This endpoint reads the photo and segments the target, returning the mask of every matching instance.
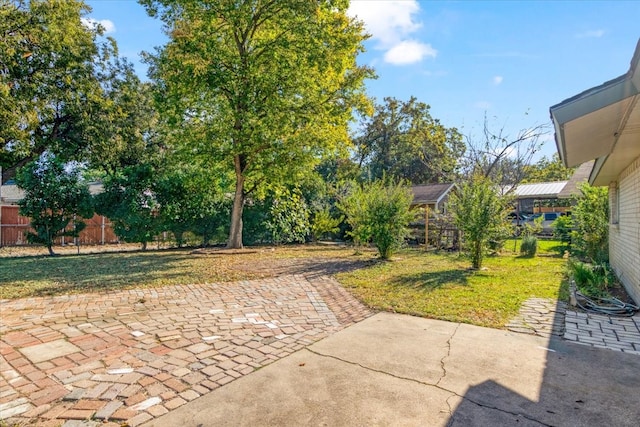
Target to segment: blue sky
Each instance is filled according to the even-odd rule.
[[[479,136],[486,112],[492,130],[504,129],[507,135],[514,136],[521,130],[549,122],[549,106],[625,73],[640,35],[640,1],[412,1],[353,0],[350,13],[364,21],[371,36],[365,45],[367,51],[359,57],[359,62],[374,67],[379,79],[366,82],[369,94],[381,101],[386,95],[406,101],[412,95],[431,106],[431,114],[448,127],[456,127],[465,135]],[[139,62],[139,52],[152,50],[166,42],[161,23],[147,16],[142,6],[131,0],[96,0],[87,2],[93,9],[89,17],[102,23],[118,43],[120,53],[134,63],[141,78],[146,75],[146,67]],[[551,132],[541,154],[549,155],[556,151]]]

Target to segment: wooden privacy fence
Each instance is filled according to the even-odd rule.
[[[19,215],[19,207],[15,206],[0,206],[0,246],[12,246],[25,245],[29,244],[26,237],[26,232],[30,230],[30,219],[26,217]],[[96,214],[90,219],[84,219],[86,226],[77,239],[67,237],[63,237],[56,240],[56,245],[72,244],[89,245],[119,243],[119,241],[113,230],[112,226],[108,218]]]

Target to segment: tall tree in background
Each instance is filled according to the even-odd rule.
[[[356,162],[367,171],[370,179],[375,180],[384,176],[407,180],[414,184],[420,184],[452,181],[458,169],[458,160],[466,150],[461,135],[456,128],[447,128],[430,115],[430,106],[412,97],[406,102],[387,97],[382,105],[377,105],[373,117],[363,119],[360,130],[354,139],[356,147]]]
[[[525,174],[523,182],[549,182],[570,180],[576,168],[568,168],[564,166],[557,153],[554,153],[550,159],[545,156],[533,164],[526,166],[524,172]]]
[[[112,76],[107,62],[117,54],[114,40],[97,41],[104,31],[100,26],[89,25],[82,17],[91,10],[84,3],[74,0],[0,0],[0,163],[7,173],[14,173],[16,168],[48,151],[54,154],[61,160],[80,159],[85,155],[88,142],[102,137],[101,123],[104,119],[103,83]]]
[[[93,168],[112,176],[127,167],[137,165],[158,154],[161,144],[166,140],[166,136],[160,134],[157,113],[154,107],[154,89],[152,84],[148,82],[141,82],[134,70],[132,64],[122,58],[115,58],[109,64],[109,76],[103,83],[103,100],[101,119],[99,123],[99,136],[88,142],[86,158]]]
[[[299,0],[285,2],[264,0],[220,0],[215,2],[194,0],[140,0],[151,16],[161,17],[170,40],[167,45],[149,57],[151,76],[159,86],[161,97],[165,102],[163,110],[172,116],[168,119],[176,129],[199,128],[199,137],[194,139],[193,150],[209,155],[231,167],[235,176],[234,198],[228,243],[229,248],[242,248],[242,215],[247,196],[272,182],[294,181],[296,176],[312,169],[322,155],[348,142],[347,126],[354,108],[365,109],[368,104],[363,85],[364,79],[372,76],[372,71],[355,63],[365,37],[362,24],[346,16],[347,1],[321,1]]]

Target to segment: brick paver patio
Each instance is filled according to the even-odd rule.
[[[514,332],[531,334],[548,338],[553,335],[580,344],[640,355],[640,312],[630,317],[619,317],[583,312],[573,308],[565,303],[550,299],[533,298],[524,302],[520,309],[519,314],[506,325],[507,329]]]
[[[115,426],[125,422],[132,427],[161,415],[219,387],[302,348],[373,314],[327,275],[289,275],[276,278],[220,284],[200,284],[150,289],[0,301],[0,420],[19,423],[28,421],[41,425],[59,425],[65,420],[96,420]]]

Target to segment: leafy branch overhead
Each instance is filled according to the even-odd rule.
[[[135,88],[124,95],[127,85],[140,85],[130,63],[119,57],[115,41],[104,36],[102,26],[87,26],[83,20],[91,9],[82,2],[45,0],[20,1],[0,0],[0,116],[0,160],[5,180],[12,177],[17,169],[48,150],[61,160],[94,161],[99,164],[104,155],[114,156],[115,147],[132,151],[143,138],[142,132],[138,131],[141,125],[148,122],[135,115],[130,107],[136,103]]]

